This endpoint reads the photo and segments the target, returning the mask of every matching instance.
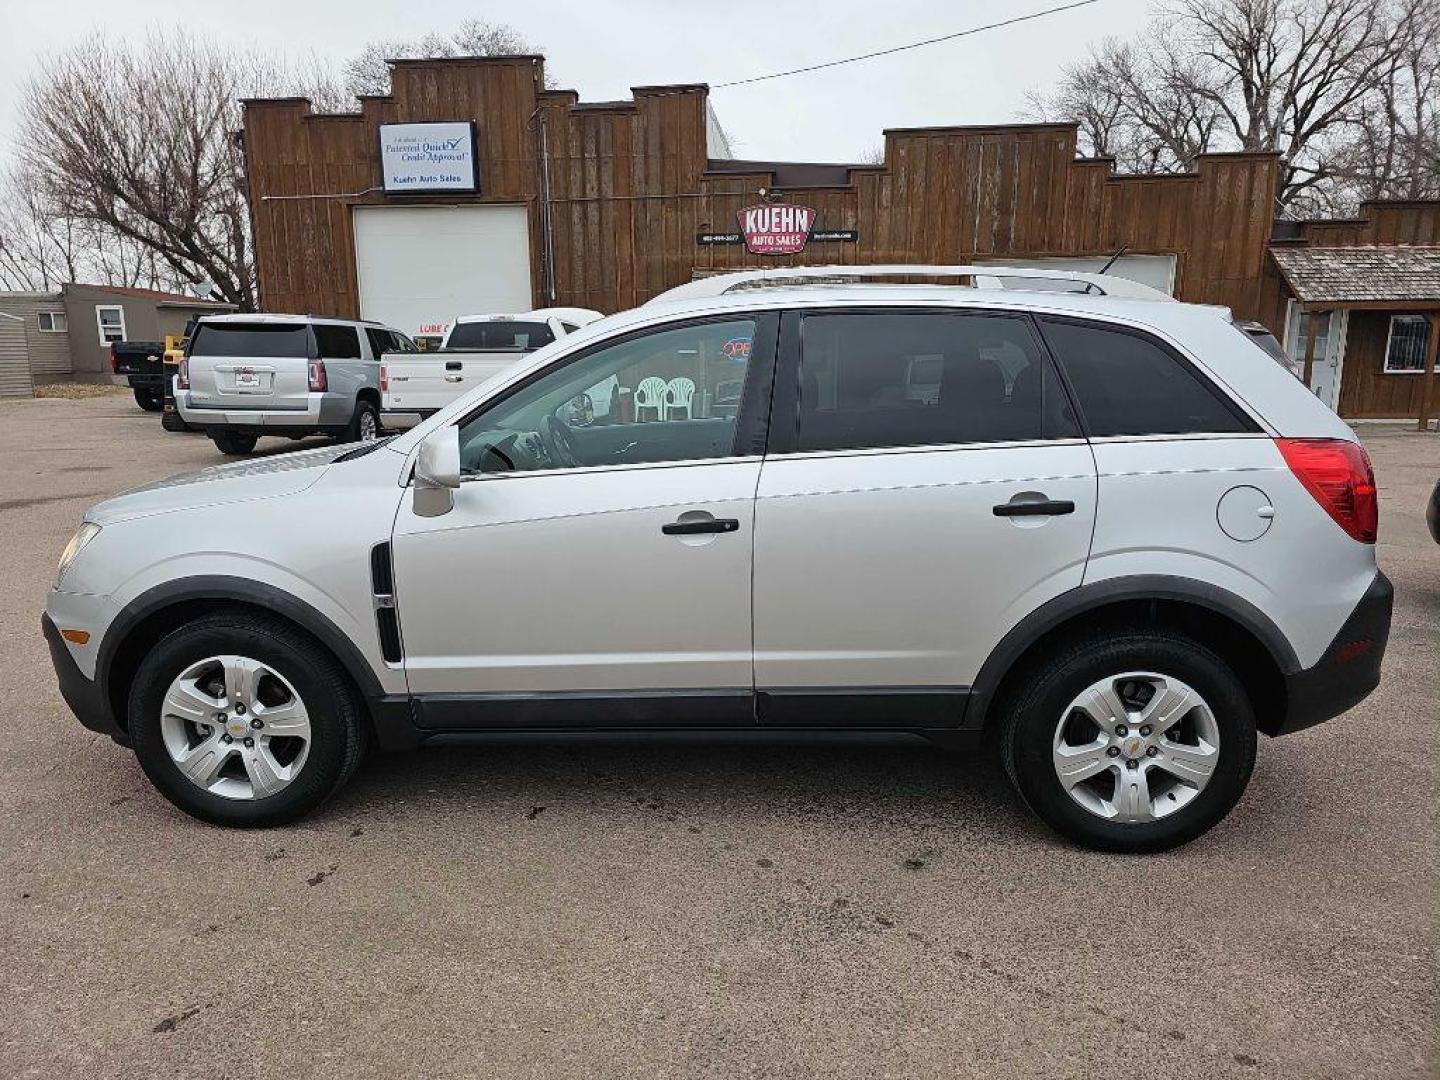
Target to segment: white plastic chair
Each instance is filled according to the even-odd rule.
[[[665,403],[667,384],[665,380],[656,376],[650,376],[640,382],[635,392],[633,400],[635,422],[643,421],[642,410],[654,409],[657,420],[663,420],[665,416]]]
[[[692,399],[696,389],[693,381],[685,377],[676,377],[669,381],[665,394],[664,418],[668,420],[672,410],[683,410],[686,419],[693,419],[692,406]]]

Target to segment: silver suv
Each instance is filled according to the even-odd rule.
[[[369,742],[388,748],[614,733],[896,737],[964,747],[993,733],[1015,787],[1042,819],[1078,843],[1118,851],[1162,850],[1204,833],[1238,801],[1252,772],[1258,732],[1281,736],[1341,713],[1377,686],[1393,596],[1376,563],[1377,496],[1369,461],[1351,431],[1219,309],[1184,305],[1115,278],[981,268],[835,268],[710,278],[569,335],[394,440],[206,469],[124,494],[94,507],[65,551],[43,622],[64,696],[83,724],[132,747],[158,789],[185,812],[224,825],[273,825],[305,814],[347,779]],[[623,387],[664,386],[665,409],[622,408],[591,425],[570,422],[576,394],[613,375]],[[865,284],[884,273],[957,277],[971,286]]]
[[[418,351],[408,336],[378,323],[291,315],[234,314],[200,318],[176,377],[175,398],[180,417],[191,427],[205,430],[223,454],[249,454],[262,434],[297,438],[317,434],[331,435],[345,441],[368,441],[378,436],[380,408],[379,371],[382,354]]]

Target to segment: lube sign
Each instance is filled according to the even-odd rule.
[[[475,154],[475,129],[473,123],[462,121],[379,125],[380,153],[384,190],[388,193],[455,192],[477,192],[478,182]]]
[[[779,255],[794,254],[803,250],[817,218],[817,211],[810,207],[792,204],[777,203],[745,207],[738,212],[737,217],[748,251],[757,255]]]

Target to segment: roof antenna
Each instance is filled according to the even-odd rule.
[[[1099,271],[1099,275],[1103,275],[1107,273],[1124,253],[1129,250],[1129,245],[1127,244],[1121,246]],[[1084,291],[1087,295],[1095,287],[1093,283],[1087,283],[1086,287]]]

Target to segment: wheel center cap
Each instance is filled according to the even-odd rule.
[[[231,716],[226,722],[225,727],[227,733],[233,737],[238,738],[247,734],[249,730],[248,722],[244,718]]]
[[[1145,741],[1141,738],[1137,736],[1132,736],[1125,739],[1121,742],[1121,749],[1124,756],[1130,759],[1140,758],[1144,753],[1145,749]]]

